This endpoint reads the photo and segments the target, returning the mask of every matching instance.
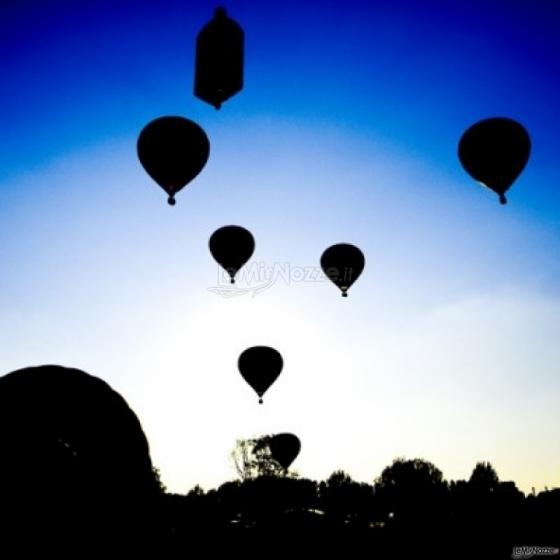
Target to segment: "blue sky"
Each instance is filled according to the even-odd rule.
[[[246,29],[246,88],[217,111],[192,96],[194,36],[216,7],[210,2],[83,1],[20,2],[0,8],[0,60],[2,67],[0,150],[0,370],[5,372],[32,364],[55,363],[82,368],[107,380],[131,402],[149,436],[154,460],[171,490],[186,491],[198,481],[207,487],[235,476],[227,456],[237,437],[292,430],[303,441],[296,467],[305,476],[322,477],[342,466],[358,479],[370,480],[397,455],[424,457],[436,463],[448,478],[467,477],[477,460],[491,460],[502,478],[515,480],[523,490],[560,485],[560,389],[559,172],[558,164],[560,47],[557,37],[560,9],[555,1],[387,2],[229,2],[225,7]],[[169,209],[164,192],[151,182],[135,158],[136,136],[149,119],[177,113],[197,121],[211,137],[211,157],[203,173],[178,196],[177,206]],[[511,190],[506,208],[466,175],[456,157],[459,135],[476,120],[495,115],[514,117],[529,129],[533,146],[530,163]],[[207,239],[217,227],[233,222],[251,229],[258,244],[248,272],[264,271],[276,280],[262,293],[223,298],[207,289],[217,286],[221,277],[207,250]],[[269,343],[283,353],[286,367],[261,408],[235,368],[238,354],[247,346]],[[314,273],[323,249],[342,240],[362,247],[367,267],[346,301]]]

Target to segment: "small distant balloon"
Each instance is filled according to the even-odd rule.
[[[221,107],[222,103],[240,91],[243,87],[244,59],[244,33],[240,25],[228,16],[224,8],[216,8],[214,18],[203,27],[197,37],[196,48],[194,95],[218,109]]]
[[[137,142],[137,151],[139,160],[147,173],[169,196],[168,201],[170,205],[175,205],[175,195],[201,172],[208,160],[210,147],[207,135],[199,125],[188,119],[176,116],[165,116],[156,119],[147,124],[141,132]]]
[[[479,121],[470,127],[461,137],[458,148],[458,156],[463,167],[475,180],[497,193],[502,204],[507,204],[505,194],[524,169],[529,159],[531,148],[530,137],[526,129],[518,122],[509,118],[496,117]]]
[[[298,437],[290,433],[281,433],[272,437],[269,443],[269,447],[272,458],[278,462],[285,470],[287,470],[299,454],[301,449],[301,443]]]
[[[229,225],[220,228],[213,233],[209,240],[209,248],[212,255],[219,265],[229,273],[232,285],[235,281],[235,276],[240,269],[244,266],[253,254],[255,246],[255,242],[251,233],[246,229],[242,227],[234,225]]]
[[[347,297],[348,290],[358,278],[361,274],[365,265],[365,258],[360,249],[351,244],[341,243],[332,246],[325,250],[321,257],[321,266],[325,274],[341,291],[343,297]]]
[[[283,360],[281,354],[273,348],[265,346],[254,346],[243,351],[238,360],[238,368],[242,376],[248,384],[252,387],[259,397],[259,404],[263,403],[262,398],[264,394],[279,376],[283,368]]]

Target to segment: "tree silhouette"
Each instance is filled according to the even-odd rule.
[[[480,491],[485,491],[492,492],[498,487],[499,483],[498,475],[492,465],[488,462],[478,462],[475,467],[468,482],[473,487]]]
[[[329,517],[336,522],[349,523],[363,523],[367,524],[373,517],[373,498],[374,494],[373,489],[370,485],[356,482],[346,473],[342,469],[332,473],[330,477],[325,481],[319,484],[319,495],[321,507]]]
[[[160,470],[156,467],[152,467],[152,471],[154,490],[156,493],[165,494],[167,489],[165,485],[161,479],[161,475]]]
[[[430,462],[420,459],[405,460],[404,458],[396,458],[393,463],[382,471],[381,475],[375,482],[376,497],[379,501],[383,512],[390,519],[394,519],[401,523],[407,523],[412,519],[429,522],[431,518],[441,507],[447,490],[447,485],[443,478],[442,472]]]
[[[235,447],[231,454],[234,465],[238,475],[241,480],[248,480],[263,476],[283,477],[288,475],[288,471],[281,466],[272,456],[270,449],[270,442],[273,436],[271,435],[266,435],[258,438],[246,439],[240,439],[236,441]]]

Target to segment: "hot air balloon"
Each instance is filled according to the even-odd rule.
[[[196,48],[194,95],[219,109],[222,103],[240,91],[243,87],[244,45],[244,33],[238,23],[228,17],[224,8],[216,8],[213,19],[202,28],[197,37]]]
[[[497,117],[479,121],[470,127],[461,137],[458,148],[458,156],[465,170],[477,181],[497,193],[502,204],[507,204],[505,193],[522,172],[528,161],[531,149],[531,143],[529,135],[525,128],[519,123],[509,118]]]
[[[262,404],[262,397],[267,390],[277,378],[281,372],[283,367],[283,360],[281,354],[276,350],[270,347],[264,346],[254,346],[243,351],[238,360],[238,367],[241,374],[245,380],[255,391],[259,397],[259,403]]]
[[[204,167],[209,157],[209,141],[203,129],[194,122],[185,118],[176,116],[165,116],[154,120],[144,127],[139,136],[137,144],[138,157],[143,167],[153,180],[160,185],[169,196],[168,202],[171,206],[175,204],[175,194],[196,177]]]
[[[363,253],[356,247],[350,244],[343,243],[334,245],[325,250],[321,257],[321,267],[326,275],[342,292],[342,297],[347,297],[347,291],[362,273],[365,263],[365,259]]]
[[[3,548],[9,529],[47,537],[42,543],[56,545],[56,557],[67,557],[61,551],[72,538],[76,544],[108,538],[113,547],[116,538],[129,543],[151,527],[150,513],[153,508],[154,480],[148,442],[136,415],[121,396],[102,380],[79,370],[50,365],[22,369],[0,377],[0,447],[2,454],[0,465],[0,484]]]
[[[255,242],[251,233],[243,227],[233,225],[229,225],[218,229],[211,236],[209,242],[210,251],[215,260],[227,271],[230,276],[232,285],[235,281],[235,275],[243,265],[247,262],[254,252]]]
[[[275,460],[286,470],[288,469],[298,455],[301,449],[301,443],[298,437],[290,433],[282,433],[273,436],[270,440],[269,447],[272,458]]]

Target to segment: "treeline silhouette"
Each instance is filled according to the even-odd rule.
[[[446,555],[438,548],[451,541],[471,558],[511,558],[513,547],[528,544],[558,546],[560,531],[560,488],[526,496],[512,481],[500,481],[491,463],[479,462],[468,480],[446,481],[438,468],[426,460],[397,458],[371,484],[355,481],[343,470],[335,471],[326,481],[316,481],[279,471],[253,475],[229,482],[206,492],[196,485],[187,495],[163,494],[162,501],[166,516],[166,524],[179,548],[195,534],[204,534],[210,530],[237,528],[240,533],[280,531],[284,535],[303,534],[305,539],[322,535],[320,543],[324,550],[340,543],[340,537],[357,539],[372,550],[390,552],[396,557],[409,552],[415,557],[437,557]],[[424,556],[418,552],[419,548],[432,551]],[[462,554],[456,551],[452,557],[458,557]]]
[[[524,495],[512,481],[500,481],[491,463],[478,462],[468,480],[446,481],[441,471],[427,460],[397,458],[370,483],[357,482],[340,469],[324,481],[313,481],[286,469],[274,460],[267,447],[273,436],[237,441],[232,456],[239,478],[205,492],[198,485],[185,495],[167,493],[151,461],[147,441],[137,418],[122,397],[101,380],[83,372],[53,365],[23,369],[0,378],[0,547],[18,547],[19,556],[2,554],[1,558],[22,557],[24,550],[39,543],[42,551],[64,556],[87,557],[86,553],[122,550],[121,556],[150,551],[163,558],[209,557],[223,553],[223,546],[242,552],[243,557],[262,557],[267,554],[329,556],[342,547],[344,557],[413,558],[511,558],[513,547],[527,545],[558,546],[560,533],[560,488]]]

